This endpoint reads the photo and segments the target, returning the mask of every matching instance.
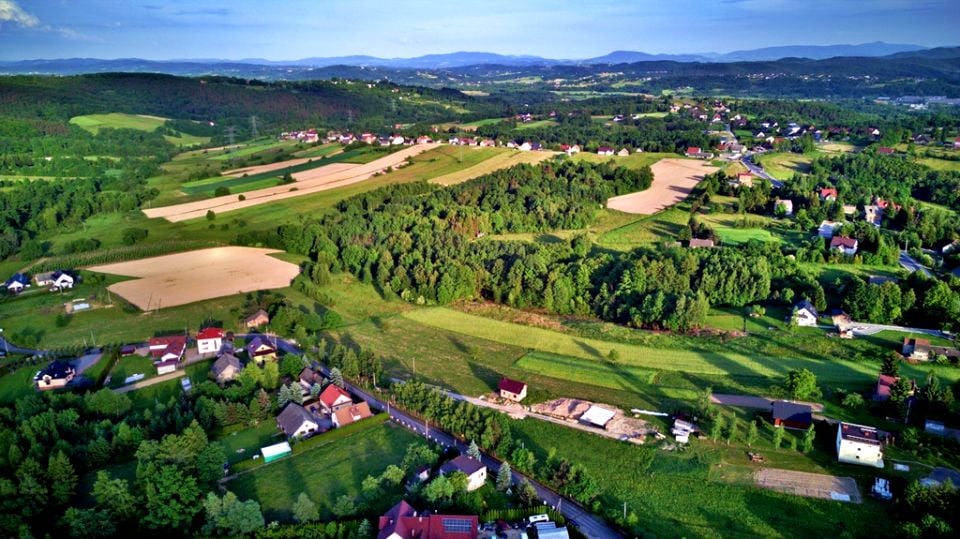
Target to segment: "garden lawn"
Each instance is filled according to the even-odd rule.
[[[292,508],[300,492],[306,492],[317,505],[323,519],[332,518],[331,508],[341,495],[355,496],[360,493],[362,480],[369,475],[377,476],[390,464],[400,464],[408,446],[420,439],[415,435],[391,423],[384,423],[323,444],[323,434],[316,436],[319,445],[300,454],[261,466],[230,481],[226,487],[243,499],[254,499],[259,502],[267,521],[292,521]]]
[[[46,366],[46,362],[39,362],[35,365],[28,364],[21,367],[12,373],[0,375],[0,405],[12,404],[18,399],[32,393],[36,392],[33,380],[37,372]],[[6,364],[11,359],[3,359],[1,364]]]
[[[274,420],[271,418],[253,427],[245,428],[234,426],[228,428],[215,440],[223,445],[229,465],[250,459],[255,455],[260,455],[259,450],[263,447],[285,441],[284,436],[280,433]]]

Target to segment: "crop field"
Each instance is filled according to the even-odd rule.
[[[700,180],[706,175],[715,172],[717,168],[705,164],[701,161],[697,161],[681,159],[663,159],[650,167],[654,175],[654,180],[650,188],[640,192],[614,197],[607,201],[607,207],[628,213],[649,215],[669,207],[681,201],[689,195]]]
[[[298,180],[296,184],[278,186],[247,192],[246,200],[240,201],[235,195],[230,195],[158,208],[145,209],[143,213],[152,218],[161,217],[174,222],[204,217],[208,211],[214,211],[219,214],[259,205],[363,182],[385,169],[399,165],[408,158],[429,150],[431,146],[419,145],[406,148],[362,165],[351,166],[341,163],[329,165],[298,173],[294,177]]]
[[[599,244],[620,250],[628,250],[644,244],[675,240],[682,229],[687,225],[690,218],[688,204],[683,203],[667,209],[650,216],[642,217],[635,216],[635,220],[605,233],[600,237]]]
[[[464,164],[469,160],[480,158],[478,163],[431,179],[430,183],[446,186],[458,184],[503,169],[512,167],[519,164],[537,164],[558,154],[551,152],[520,152],[513,150],[482,148],[472,148],[464,151]]]
[[[165,124],[166,118],[144,115],[136,115],[121,113],[107,113],[76,116],[70,119],[69,123],[74,124],[96,135],[101,128],[126,129],[134,129],[144,131],[153,131]],[[210,142],[208,137],[201,137],[179,132],[179,136],[164,135],[165,139],[172,144],[180,146],[194,146]]]
[[[778,179],[784,180],[788,180],[798,173],[805,173],[809,171],[810,164],[815,156],[811,155],[803,155],[792,153],[769,153],[763,155],[759,160],[759,164],[763,167],[766,172]]]
[[[292,506],[301,492],[306,492],[317,505],[322,517],[330,519],[332,506],[341,495],[355,496],[360,493],[362,480],[369,475],[379,475],[388,465],[401,463],[407,447],[419,439],[416,435],[389,423],[382,423],[324,443],[323,437],[336,433],[335,430],[314,438],[320,445],[290,457],[261,466],[230,481],[227,488],[243,499],[254,499],[259,502],[267,520],[292,521]]]
[[[252,291],[287,287],[299,272],[298,266],[266,255],[280,251],[243,247],[220,247],[113,264],[90,267],[90,271],[140,278],[113,284],[108,289],[145,311],[170,306],[177,306],[204,300]]]
[[[288,148],[294,146],[299,143],[292,141],[281,141],[272,140],[248,145],[239,148],[231,147],[230,151],[225,151],[218,152],[219,155],[210,156],[209,159],[217,161],[224,161],[240,157],[244,157],[272,150]]]
[[[923,158],[918,161],[927,166],[936,170],[956,171],[960,171],[960,160],[951,160],[932,158]]]

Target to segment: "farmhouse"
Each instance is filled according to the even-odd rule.
[[[836,200],[838,196],[838,192],[836,188],[825,187],[820,189],[819,194],[820,199],[827,201],[832,201]]]
[[[467,476],[468,480],[467,491],[473,491],[482,487],[486,483],[487,471],[486,466],[480,462],[466,455],[461,455],[456,458],[444,464],[440,467],[439,472],[444,475],[462,472]]]
[[[201,330],[197,335],[197,346],[199,354],[217,353],[221,349],[224,336],[223,328],[209,327]]]
[[[277,349],[266,337],[258,335],[251,340],[246,346],[246,350],[249,359],[255,361],[258,365],[262,365],[267,361],[277,360]]]
[[[844,255],[851,256],[856,254],[858,247],[858,242],[855,238],[843,237],[832,237],[830,244],[830,249],[833,250],[835,249],[841,251]]]
[[[158,373],[159,371],[159,364],[171,362],[174,366],[164,372],[172,372],[175,368],[176,363],[180,361],[185,351],[187,337],[183,335],[172,335],[174,336],[154,337],[148,340],[148,344],[149,350],[156,364],[158,364]]]
[[[775,426],[780,426],[793,429],[807,429],[812,423],[812,409],[809,405],[800,403],[778,400],[773,403],[772,412]]]
[[[791,216],[793,213],[793,204],[792,200],[784,199],[777,199],[774,205],[775,213],[781,213],[785,216]]]
[[[793,309],[792,317],[796,322],[797,325],[803,327],[815,327],[819,316],[818,312],[809,300],[805,299],[804,300],[796,304]]]
[[[379,522],[377,539],[477,539],[478,533],[479,520],[477,516],[432,514],[418,515],[417,511],[405,501],[401,501],[380,517]]]
[[[289,438],[301,438],[306,437],[318,431],[319,425],[313,415],[302,406],[295,403],[288,403],[281,413],[277,417],[277,424],[279,429]]]
[[[360,402],[359,404],[346,406],[342,406],[332,414],[332,421],[335,427],[339,428],[373,416],[367,402]]]
[[[238,358],[231,354],[227,353],[218,358],[212,365],[211,370],[217,383],[222,384],[233,380],[238,376],[242,369],[242,365]]]
[[[868,205],[864,207],[864,220],[867,222],[872,224],[877,227],[881,227],[884,210],[877,205]]]
[[[319,396],[319,400],[321,404],[327,411],[331,413],[339,407],[352,404],[352,399],[347,391],[332,383],[323,390]]]
[[[24,289],[30,286],[30,279],[26,274],[16,273],[7,280],[4,284],[9,292],[16,294],[21,292]]]
[[[523,401],[527,394],[527,384],[505,377],[499,382],[498,387],[499,393],[501,398],[517,402]]]
[[[580,417],[580,421],[587,424],[601,428],[605,428],[606,424],[615,416],[616,412],[596,405],[591,405],[589,409]]]
[[[46,272],[35,275],[34,279],[38,286],[46,287],[52,290],[58,290],[69,289],[74,286],[75,280],[73,276],[61,270],[51,272]]]
[[[697,248],[711,248],[715,247],[714,240],[710,239],[702,239],[694,238],[689,241],[688,247],[692,249]]]
[[[873,427],[841,422],[838,426],[836,442],[838,461],[842,463],[857,464],[883,468],[883,452],[879,432]]]
[[[821,222],[820,226],[818,228],[818,236],[825,239],[831,239],[836,229],[840,227],[840,223],[832,221],[825,221],[827,220]]]
[[[709,152],[703,152],[700,147],[688,147],[685,153],[686,158],[687,157],[699,159],[709,159],[713,157],[713,154]]]
[[[253,314],[244,319],[244,323],[247,328],[256,328],[269,323],[270,319],[268,314],[264,309],[260,309]]]
[[[606,146],[600,146],[597,151],[597,154],[603,156],[613,156],[614,154],[614,149],[610,147]]]
[[[626,148],[622,148],[621,150],[617,152],[617,156],[626,157],[630,155],[630,151]]]
[[[66,362],[55,360],[36,375],[35,379],[38,389],[42,390],[47,390],[65,387],[69,383],[73,380],[76,372],[73,366]]]
[[[484,139],[480,141],[479,146],[484,147],[495,147],[496,145],[496,141],[492,139]]]

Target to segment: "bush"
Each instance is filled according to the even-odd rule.
[[[122,242],[127,245],[132,245],[147,238],[149,231],[146,229],[130,227],[132,228],[127,228],[122,231]]]
[[[206,214],[206,218],[207,220],[212,221],[216,218],[216,213],[212,210],[208,210]]]
[[[100,244],[99,240],[91,238],[82,238],[70,241],[63,245],[62,254],[67,254],[80,253],[94,250],[98,248]]]
[[[246,197],[242,194],[241,193],[238,197],[238,200],[242,202],[242,201],[246,200]]]
[[[223,196],[227,196],[231,194],[230,190],[228,187],[224,186],[220,186],[215,190],[214,195],[214,196],[218,197]]]

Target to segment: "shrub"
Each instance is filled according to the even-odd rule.
[[[131,227],[132,228],[127,228],[122,231],[122,242],[127,245],[132,245],[148,237],[149,231],[146,229]]]
[[[214,193],[214,196],[218,197],[223,196],[227,196],[231,194],[230,190],[228,187],[224,186],[218,186]]]

